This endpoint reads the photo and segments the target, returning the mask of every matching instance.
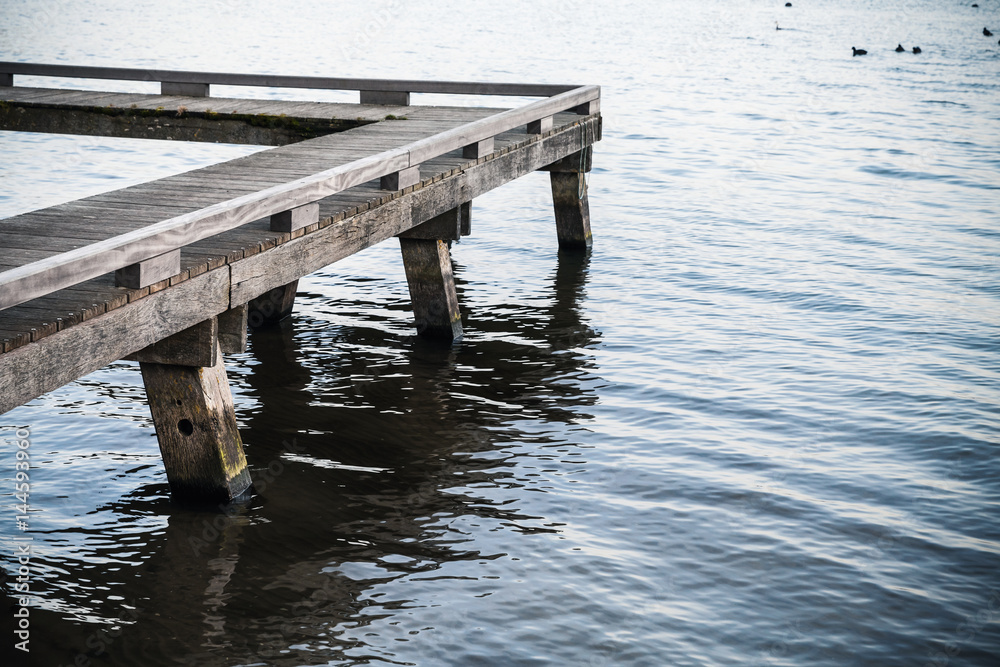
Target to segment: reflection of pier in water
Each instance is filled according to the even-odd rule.
[[[472,564],[505,555],[465,549],[459,518],[516,527],[523,531],[557,530],[520,511],[515,503],[490,498],[488,488],[518,489],[528,482],[517,479],[514,455],[496,456],[506,443],[527,441],[544,446],[548,438],[519,431],[516,421],[527,418],[568,424],[589,418],[577,408],[594,400],[574,380],[586,380],[593,360],[582,349],[597,336],[582,322],[579,307],[588,265],[587,255],[561,254],[551,283],[549,305],[531,318],[474,318],[474,330],[458,348],[414,338],[405,343],[373,326],[329,327],[298,316],[251,332],[250,347],[257,364],[243,377],[246,392],[260,407],[242,415],[249,467],[261,493],[246,506],[234,506],[229,515],[178,510],[167,502],[152,509],[169,517],[164,535],[149,538],[150,557],[122,587],[89,567],[82,583],[77,567],[59,587],[90,587],[97,598],[106,587],[142,609],[133,616],[109,599],[95,605],[94,613],[127,621],[100,656],[95,655],[94,625],[75,626],[51,612],[39,617],[61,641],[52,646],[52,664],[69,664],[82,651],[94,664],[121,665],[170,663],[169,655],[185,656],[188,664],[234,664],[234,660],[292,665],[319,658],[330,660],[364,653],[363,628],[406,604],[381,598],[378,586],[401,577],[434,577],[443,566],[464,561]],[[125,516],[150,512],[144,489],[116,504],[116,513]],[[291,646],[309,646],[311,650],[281,654]],[[455,279],[460,294],[464,286],[458,266]],[[474,367],[476,359],[490,359],[489,366]],[[341,307],[357,312],[357,303],[346,302]],[[338,348],[357,352],[331,355]]]

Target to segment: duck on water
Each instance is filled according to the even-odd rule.
[[[858,48],[852,46],[852,50],[853,52],[852,56],[856,56],[867,55],[867,51],[863,49],[856,49]]]

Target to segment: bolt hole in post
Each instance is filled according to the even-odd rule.
[[[178,422],[177,428],[183,435],[188,436],[192,435],[194,431],[194,427],[191,421],[183,419]]]

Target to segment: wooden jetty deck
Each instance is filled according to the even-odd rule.
[[[475,197],[538,169],[550,172],[558,243],[566,250],[586,250],[591,240],[585,173],[591,169],[592,145],[601,138],[600,89],[595,86],[406,81],[185,72],[0,63],[0,129],[6,130],[257,144],[276,147],[212,166],[0,220],[0,414],[121,358],[139,361],[172,493],[182,501],[227,501],[248,491],[249,479],[221,354],[246,349],[247,328],[277,321],[291,312],[298,278],[390,238],[399,238],[418,334],[446,339],[461,337],[461,319],[450,267],[449,242],[471,233],[471,202]],[[360,104],[221,98],[209,96],[212,84],[360,91]],[[14,77],[24,75],[160,82],[160,94],[117,93],[15,86]],[[412,105],[411,93],[501,95],[542,98],[515,109]]]

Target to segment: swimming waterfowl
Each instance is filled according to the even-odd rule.
[[[852,46],[853,56],[867,55],[867,51],[863,49],[858,49]]]
[[[914,46],[913,49],[913,53],[916,54],[920,54],[922,51],[920,47],[918,46]]]
[[[905,50],[905,48],[900,44],[899,43],[895,50],[897,52],[904,52]]]
[[[988,37],[993,36],[992,32],[987,29],[989,28],[984,27],[983,30],[983,35]]]

